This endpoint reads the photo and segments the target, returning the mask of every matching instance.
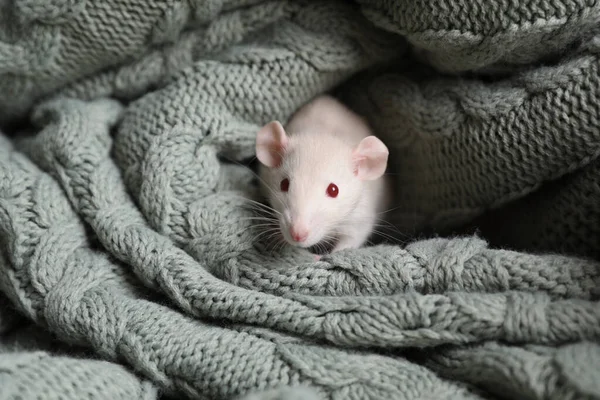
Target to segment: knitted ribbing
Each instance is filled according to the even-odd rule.
[[[34,123],[31,137],[16,131],[11,142],[0,134],[0,302],[10,301],[20,315],[0,307],[0,349],[0,399],[48,394],[55,397],[156,398],[159,391],[177,398],[254,399],[473,399],[494,396],[534,399],[600,397],[594,371],[600,370],[600,263],[580,256],[598,256],[598,96],[597,5],[592,1],[553,0],[484,2],[480,0],[408,1],[262,1],[18,0],[0,3],[0,123],[26,117]],[[240,164],[253,156],[254,135],[259,126],[275,117],[283,121],[314,96],[344,83],[340,98],[365,115],[392,150],[390,162],[398,197],[391,218],[409,233],[458,227],[487,211],[498,218],[477,237],[442,238],[344,251],[315,262],[305,251],[263,242],[255,225],[257,192],[254,174]],[[70,346],[55,348],[53,341],[10,341],[25,332],[23,317]],[[445,71],[471,73],[460,78],[442,74],[405,56],[409,40],[418,59]],[[488,246],[488,240],[521,250],[513,251]],[[493,210],[508,203],[507,215]],[[565,251],[573,256],[539,253]]]

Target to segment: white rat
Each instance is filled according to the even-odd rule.
[[[277,215],[279,226],[284,239],[292,245],[308,248],[321,243],[335,243],[331,252],[361,247],[369,238],[378,219],[378,214],[384,211],[389,202],[390,184],[385,174],[389,152],[385,144],[373,134],[364,120],[331,96],[321,95],[303,107],[294,115],[285,128],[277,121],[272,121],[259,130],[256,137],[256,152],[265,193]]]

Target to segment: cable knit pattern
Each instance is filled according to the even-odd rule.
[[[596,168],[590,166],[600,153],[599,104],[600,82],[597,78],[599,63],[597,41],[596,37],[577,48],[576,54],[554,65],[517,73],[497,82],[487,83],[474,79],[451,80],[438,76],[424,81],[413,73],[407,76],[391,73],[366,77],[355,85],[343,88],[348,101],[363,110],[396,154],[391,163],[399,190],[396,202],[400,210],[395,213],[396,222],[407,229],[450,229],[469,222],[474,218],[533,192],[545,183],[578,171],[586,171],[572,176],[568,181],[584,204],[595,203],[598,194],[597,185],[593,181],[598,177]],[[589,210],[588,219],[581,227],[570,216],[578,211],[561,212],[572,207],[580,207],[582,203],[552,201],[552,206],[559,214],[547,212],[550,204],[545,198],[529,203],[530,207],[524,214],[537,209],[547,217],[538,233],[521,237],[521,246],[550,251],[559,241],[567,239],[563,250],[576,254],[599,256],[598,244],[599,227],[592,221],[597,220],[598,210],[594,205]],[[581,236],[586,231],[589,240],[573,240],[565,238]],[[511,233],[520,231],[511,226]]]
[[[257,400],[378,399],[599,398],[597,372],[600,368],[600,170],[598,5],[585,0],[484,1],[260,1],[19,0],[0,3],[0,123],[13,131],[0,136],[0,399],[59,398],[153,399],[164,395],[175,398]],[[244,165],[253,157],[255,130],[273,118],[284,121],[313,97],[329,90],[366,117],[391,150],[390,167],[397,193],[390,219],[408,235],[459,231],[469,224],[478,227],[478,236],[441,236],[404,243],[385,243],[328,255],[317,262],[304,250],[267,243],[253,220],[260,197],[254,173]]]
[[[8,142],[3,142],[0,164],[6,178],[3,182],[2,193],[11,193],[11,197],[3,197],[3,237],[20,238],[21,245],[12,252],[8,260],[2,258],[0,286],[25,315],[45,326],[62,340],[91,348],[109,360],[125,360],[169,393],[198,398],[205,396],[225,398],[262,389],[277,389],[282,386],[313,386],[323,397],[338,398],[351,388],[356,399],[362,393],[371,393],[374,398],[411,398],[429,393],[450,393],[453,398],[477,399],[463,388],[443,381],[431,372],[401,359],[339,350],[281,336],[277,338],[201,322],[149,300],[151,294],[135,285],[129,272],[113,262],[88,241],[83,225],[71,208],[66,197],[57,195],[60,186],[20,154],[13,152]],[[316,314],[311,308],[290,300],[287,306],[274,297],[253,293],[256,297],[265,299],[270,307],[264,306],[275,322],[292,326],[303,313]],[[227,304],[227,298],[234,298],[236,290],[221,282],[223,298],[206,299],[214,308],[236,310]],[[131,233],[146,232],[147,245],[153,246],[153,236],[144,225],[132,219]],[[94,123],[103,126],[101,119],[114,117],[113,108],[96,114]],[[403,384],[396,378],[405,375],[426,383],[416,386]],[[173,296],[178,288],[161,269],[155,269],[155,279],[169,279]],[[173,249],[171,265],[175,268],[187,260]],[[82,377],[66,374],[66,382],[59,380],[53,390],[58,390],[72,379],[80,383]],[[196,264],[187,272],[203,274],[201,266]],[[115,391],[126,389],[121,381],[113,381]],[[153,250],[149,248],[146,261],[150,267]],[[17,369],[10,373],[29,375],[30,371]],[[308,330],[318,316],[303,324]],[[112,384],[107,370],[103,384]],[[53,154],[60,163],[69,161],[57,154]],[[168,251],[171,245],[163,239],[163,250]],[[252,293],[238,290],[248,298],[254,297]],[[269,315],[257,313],[258,318],[268,319]],[[35,281],[30,280],[30,271],[35,271]],[[144,240],[136,241],[136,246],[144,246]],[[22,220],[23,211],[32,217]],[[50,386],[57,376],[49,375]],[[32,285],[29,291],[21,290],[26,285]]]

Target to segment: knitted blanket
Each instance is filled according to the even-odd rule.
[[[600,399],[600,5],[594,0],[369,0],[349,1],[174,0],[0,0],[0,256],[0,400],[9,399],[343,399]],[[254,220],[260,200],[252,161],[256,129],[273,118],[284,122],[303,104],[329,91],[366,118],[390,150],[390,169],[396,192],[388,221],[396,227],[396,238],[325,256],[318,263],[304,250],[270,243]]]

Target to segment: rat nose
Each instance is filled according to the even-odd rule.
[[[308,229],[307,229],[303,227],[293,226],[291,227],[290,228],[290,234],[293,240],[297,242],[301,242],[305,241],[308,236]]]

